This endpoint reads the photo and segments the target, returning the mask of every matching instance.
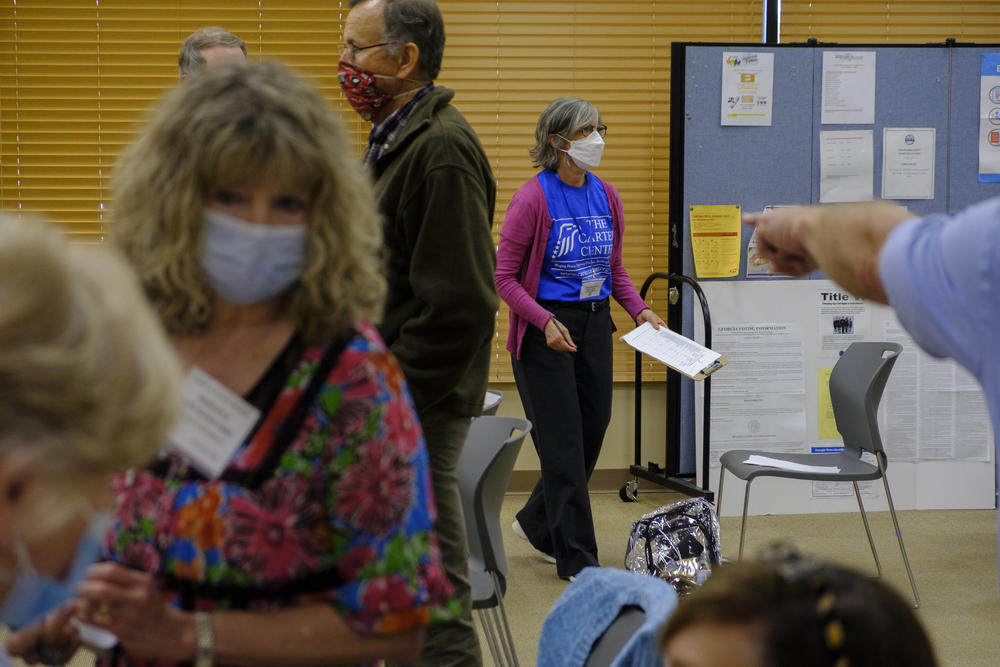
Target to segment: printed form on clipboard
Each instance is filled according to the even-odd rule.
[[[654,329],[650,323],[646,322],[620,338],[637,350],[654,358],[675,370],[695,380],[701,380],[710,375],[729,362],[726,358],[686,337],[679,334],[664,326]]]

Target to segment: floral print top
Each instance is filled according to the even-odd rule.
[[[435,516],[427,453],[403,375],[371,325],[358,324],[355,336],[341,346],[303,348],[272,402],[219,479],[205,479],[176,454],[168,454],[151,468],[127,471],[114,479],[115,522],[105,541],[111,560],[157,574],[171,602],[188,610],[240,609],[264,612],[323,600],[333,606],[358,633],[395,633],[458,614],[457,603],[442,568],[433,523]],[[151,664],[119,655],[117,664]]]

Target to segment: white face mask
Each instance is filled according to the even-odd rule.
[[[605,145],[605,143],[598,131],[594,130],[592,133],[583,138],[574,141],[570,141],[570,145],[569,149],[560,149],[567,153],[579,167],[585,170],[590,170],[599,166]]]
[[[224,299],[237,304],[252,304],[267,300],[284,292],[300,277],[305,260],[307,225],[279,226],[252,224],[212,209],[204,209],[206,224],[200,259],[210,285]]]

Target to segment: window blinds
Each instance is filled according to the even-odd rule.
[[[811,38],[823,41],[869,44],[882,42],[903,43],[943,42],[946,38],[954,38],[958,41],[992,43],[1000,39],[1000,4],[994,0],[909,0],[901,1],[849,0],[781,0],[780,41],[784,43],[804,41]]]
[[[8,0],[0,6],[0,209],[41,213],[83,242],[100,242],[109,229],[110,174],[119,151],[131,141],[148,108],[177,82],[176,55],[184,38],[200,26],[221,25],[246,41],[251,62],[277,58],[315,81],[347,123],[359,155],[365,144],[368,127],[344,102],[336,84],[337,51],[348,3],[323,0]],[[759,0],[699,3],[639,1],[538,2],[526,0],[484,2],[440,0],[448,37],[444,65],[438,82],[456,90],[455,103],[480,135],[499,184],[494,230],[497,237],[512,192],[534,174],[528,155],[538,114],[555,97],[574,94],[595,103],[609,127],[605,157],[597,173],[614,184],[622,195],[626,214],[625,265],[637,287],[651,271],[666,271],[669,134],[669,42],[674,41],[759,41],[763,14]],[[505,346],[508,311],[503,304],[498,314],[492,381],[512,380]],[[631,381],[633,352],[623,344],[616,344],[616,379]],[[662,315],[666,312],[665,296],[655,290],[648,299]],[[613,309],[620,334],[633,325],[618,307]],[[663,377],[662,365],[649,364],[647,378]]]

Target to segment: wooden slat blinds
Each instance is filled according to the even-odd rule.
[[[598,0],[567,2],[539,2],[523,0],[493,2],[440,2],[449,36],[440,82],[458,91],[454,102],[480,134],[499,185],[494,229],[497,239],[507,204],[516,189],[535,173],[528,156],[538,115],[554,98],[573,95],[595,103],[609,129],[604,157],[595,173],[613,183],[622,195],[626,217],[624,263],[637,288],[651,272],[667,270],[670,42],[674,40],[737,41],[761,40],[763,18],[760,1],[704,2],[609,2]],[[508,315],[503,303],[498,315],[492,381],[512,382],[506,343]],[[631,348],[616,342],[615,380],[631,381],[634,355]],[[617,305],[612,309],[619,334],[635,325]],[[655,290],[647,300],[664,316],[666,312],[665,290]],[[643,371],[647,379],[663,378],[663,366],[651,363]]]
[[[348,3],[323,0],[9,0],[0,7],[0,209],[41,212],[82,241],[99,242],[107,233],[110,173],[120,148],[131,141],[146,109],[177,81],[176,56],[182,40],[203,25],[221,25],[245,39],[252,63],[264,58],[278,58],[315,80],[348,123],[360,154],[369,128],[345,104],[336,85],[337,48]],[[719,2],[645,1],[610,3],[605,1],[547,2],[504,0],[489,2],[440,0],[449,38],[440,83],[458,91],[455,100],[482,138],[498,182],[496,233],[511,195],[533,173],[527,153],[538,114],[555,97],[574,94],[596,103],[609,127],[607,151],[597,174],[611,181],[622,193],[627,219],[624,260],[637,287],[650,272],[666,270],[670,40],[756,41],[762,33],[761,1],[737,0]],[[505,350],[507,310],[500,307],[492,381],[512,380]],[[631,380],[632,354],[626,346],[617,344],[616,379]],[[653,292],[649,301],[663,314],[666,309],[664,295]],[[615,319],[620,331],[632,326],[626,315],[616,307]],[[662,377],[661,368],[650,365],[648,378]]]
[[[781,0],[780,42],[797,42],[815,38],[820,41],[834,41],[865,44],[882,42],[895,43],[941,42],[950,37],[963,42],[996,42],[1000,33],[1000,4],[994,0],[905,0],[901,1],[849,0]]]
[[[100,241],[107,230],[106,214],[110,205],[108,187],[111,170],[120,149],[130,141],[147,108],[177,81],[177,54],[184,37],[203,25],[221,25],[245,39],[252,62],[264,55],[282,59],[317,80],[332,101],[339,96],[336,83],[336,47],[340,39],[342,13],[337,3],[318,0],[171,0],[25,0],[5,3],[0,12],[0,207],[4,210],[39,211],[82,241]]]

